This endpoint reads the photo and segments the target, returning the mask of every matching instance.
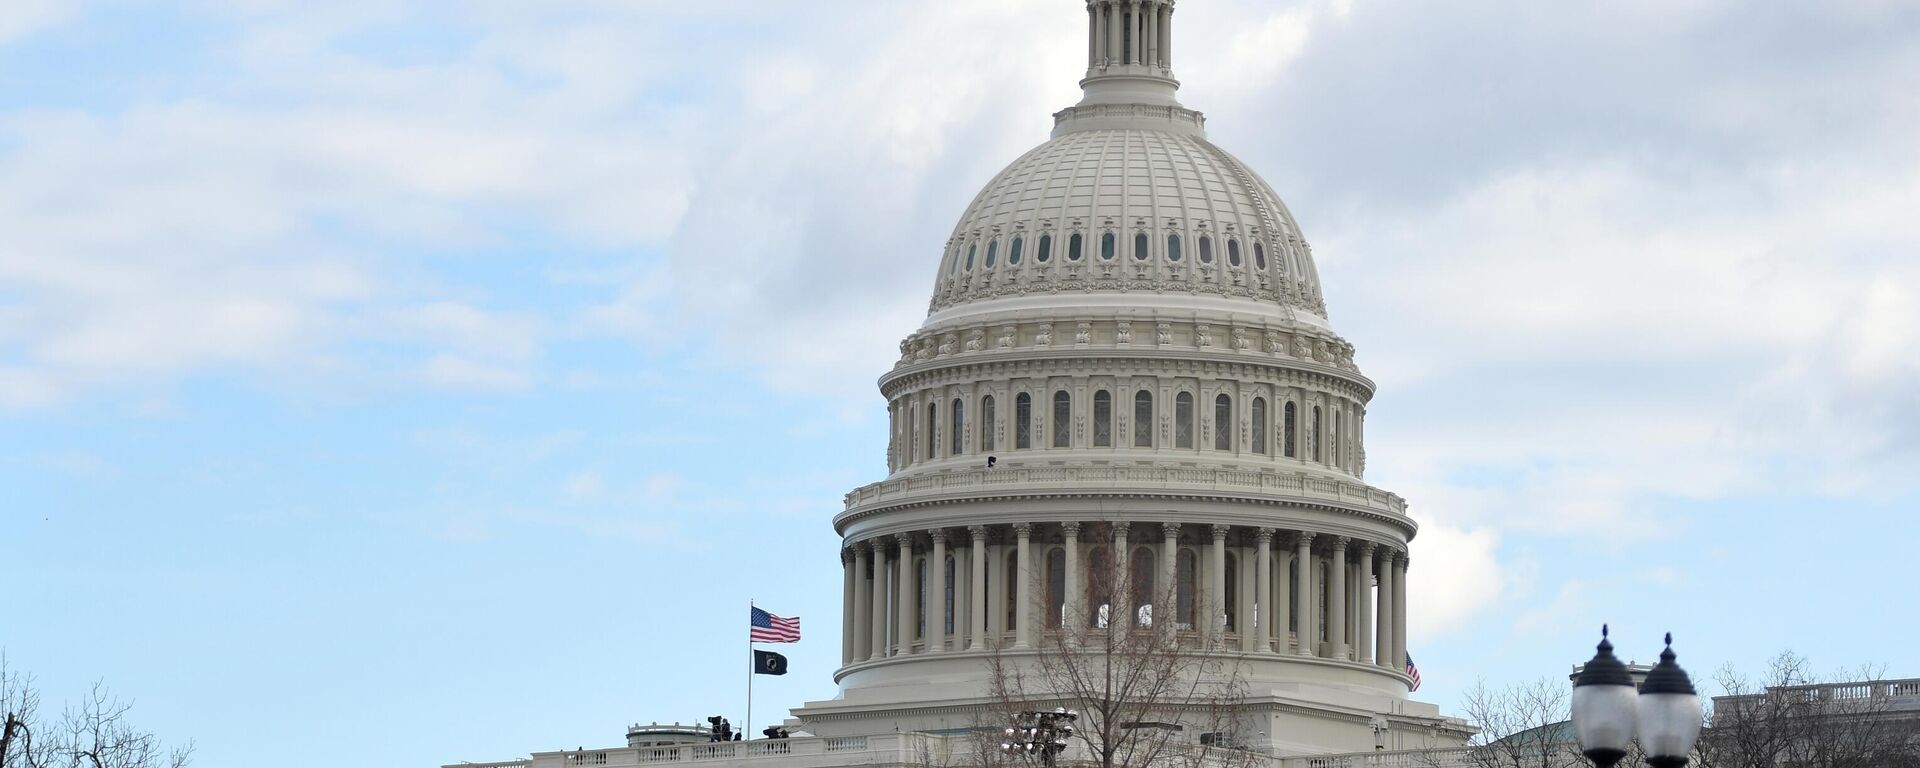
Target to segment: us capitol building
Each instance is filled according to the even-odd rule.
[[[1372,765],[1391,754],[1459,747],[1471,729],[1410,697],[1406,662],[1409,542],[1418,532],[1401,496],[1366,483],[1366,407],[1375,391],[1330,323],[1310,245],[1274,190],[1241,161],[1207,140],[1203,115],[1178,103],[1172,69],[1174,0],[1088,0],[1088,63],[1081,102],[1055,113],[1052,137],[999,171],[964,211],[938,258],[927,320],[899,344],[900,359],[878,382],[891,419],[887,479],[853,490],[833,524],[842,537],[843,610],[839,697],[794,709],[790,739],[640,746],[537,754],[495,766],[636,765],[675,761],[758,766],[918,765],[931,742],[970,737],[991,709],[989,660],[1020,666],[1045,650],[1065,621],[1172,622],[1198,652],[1231,662],[1244,681],[1234,744],[1277,766]],[[1129,573],[1136,600],[1099,587],[1096,573]]]

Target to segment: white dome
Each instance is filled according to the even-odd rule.
[[[1051,306],[1114,302],[1125,294],[1158,296],[1157,304],[1186,295],[1215,309],[1273,314],[1282,306],[1317,326],[1324,323],[1325,309],[1311,253],[1292,216],[1270,187],[1236,158],[1203,138],[1197,113],[1177,107],[1101,106],[1062,110],[1055,137],[1019,157],[991,180],[959,219],[939,268],[928,325],[1014,305],[1005,299],[1040,293]]]

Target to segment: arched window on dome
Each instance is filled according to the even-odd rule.
[[[1180,238],[1177,234],[1169,234],[1167,238],[1167,259],[1171,262],[1179,262],[1182,258]]]
[[[949,441],[951,449],[950,456],[958,456],[964,452],[964,401],[956,397],[951,404],[950,437]]]
[[[977,242],[968,245],[965,263],[965,270],[969,272],[973,271],[975,255],[977,247]]]
[[[1178,551],[1176,570],[1177,577],[1176,612],[1177,628],[1189,631],[1195,627],[1197,562],[1194,552],[1190,549],[1183,548]]]
[[[1263,271],[1267,269],[1267,261],[1263,246],[1260,242],[1255,242],[1254,249],[1255,264],[1256,268]]]
[[[1067,260],[1075,262],[1081,260],[1083,251],[1083,237],[1080,233],[1075,233],[1070,236],[1068,249]]]
[[[1052,423],[1052,448],[1065,448],[1070,447],[1071,423],[1072,418],[1071,409],[1071,395],[1063,389],[1054,393],[1051,419]]]
[[[1322,454],[1320,446],[1324,423],[1321,406],[1315,405],[1312,410],[1309,425],[1308,444],[1310,459],[1316,463],[1322,461]]]
[[[948,275],[954,275],[959,272],[961,260],[961,254],[960,247],[957,243],[948,254]]]
[[[1017,630],[1018,609],[1019,603],[1017,593],[1019,579],[1017,558],[1010,552],[1005,558],[1004,577],[1002,584],[1004,613],[1002,626],[1004,631],[1013,632]]]
[[[1211,263],[1214,257],[1211,237],[1202,234],[1198,239],[1198,246],[1200,257],[1203,262]]]
[[[1242,263],[1242,259],[1240,251],[1240,246],[1237,239],[1229,238],[1227,245],[1229,263],[1234,266],[1238,266]]]
[[[1032,406],[1030,394],[1022,392],[1016,396],[1016,444],[1015,449],[1026,449],[1032,447]]]
[[[1194,448],[1194,401],[1192,393],[1183,391],[1176,395],[1174,420],[1175,442],[1175,448]]]
[[[1224,566],[1223,593],[1219,609],[1224,615],[1225,622],[1224,631],[1240,631],[1238,610],[1239,584],[1239,558],[1231,551],[1225,555]]]
[[[1134,400],[1133,429],[1133,446],[1152,448],[1154,427],[1153,396],[1149,390],[1138,390]]]
[[[1150,257],[1149,240],[1148,236],[1144,232],[1136,233],[1134,240],[1134,255],[1136,260],[1145,261]]]
[[[1268,429],[1266,400],[1262,397],[1254,397],[1250,406],[1251,436],[1251,449],[1253,453],[1263,455],[1268,454]]]
[[[931,460],[937,457],[938,444],[937,440],[938,408],[936,403],[928,403],[927,410],[925,441],[926,445],[925,459]]]
[[[1135,618],[1135,624],[1139,626],[1151,626],[1153,621],[1154,598],[1156,594],[1155,575],[1155,559],[1153,551],[1149,547],[1142,546],[1134,549],[1131,555],[1129,572],[1130,602]]]
[[[1216,396],[1214,408],[1214,449],[1222,451],[1231,451],[1234,426],[1231,399],[1229,395],[1223,393]]]
[[[1295,402],[1287,401],[1283,407],[1283,421],[1281,439],[1284,457],[1292,458],[1296,456],[1296,447],[1295,440],[1297,421],[1297,410]]]
[[[988,242],[984,263],[984,269],[992,269],[996,266],[997,260],[997,238]]]
[[[1016,266],[1020,263],[1024,243],[1023,238],[1017,236],[1011,240],[1007,259],[1008,266]]]
[[[1113,233],[1109,232],[1102,235],[1100,257],[1104,260],[1110,261],[1114,258],[1116,249],[1116,239]]]
[[[1088,627],[1107,627],[1112,607],[1113,586],[1115,579],[1115,569],[1106,547],[1095,547],[1089,551],[1085,584],[1087,614],[1085,621]]]
[[[1103,389],[1095,392],[1093,398],[1093,417],[1094,447],[1111,447],[1113,419],[1112,397],[1109,391]]]
[[[982,453],[995,451],[995,433],[997,429],[997,418],[994,395],[989,394],[982,397],[980,417],[981,431],[980,445]]]
[[[1042,626],[1048,630],[1065,626],[1065,554],[1062,549],[1052,548],[1047,552],[1045,569],[1046,579],[1046,602],[1045,619]]]
[[[1042,264],[1050,262],[1052,239],[1051,235],[1042,235],[1038,241],[1037,248],[1035,255],[1035,261]]]

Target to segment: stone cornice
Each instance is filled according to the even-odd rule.
[[[1374,395],[1374,382],[1357,373],[1309,363],[1191,351],[1109,349],[1099,352],[1071,347],[1057,350],[1028,350],[933,361],[900,367],[879,379],[881,392],[889,401],[911,390],[958,385],[976,385],[981,381],[1058,376],[1111,376],[1118,380],[1139,377],[1206,377],[1330,392],[1364,403]]]
[[[850,524],[894,511],[956,503],[1053,499],[1088,499],[1223,502],[1316,509],[1352,515],[1402,532],[1408,541],[1417,533],[1417,526],[1405,513],[1405,502],[1398,495],[1365,484],[1328,478],[1317,474],[1154,467],[1043,467],[927,473],[863,486],[847,494],[845,511],[835,517],[835,530],[844,536]]]

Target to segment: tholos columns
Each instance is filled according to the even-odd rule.
[[[946,594],[946,534],[944,530],[937,529],[930,532],[932,543],[932,555],[928,566],[930,582],[928,596],[933,603],[927,611],[927,653],[943,653],[946,645],[946,616],[949,609]]]
[[[1123,49],[1123,39],[1124,9],[1117,0],[1108,3],[1105,21],[1107,32],[1107,48],[1102,62],[1109,65],[1119,64]]]
[[[971,552],[970,605],[969,615],[970,627],[969,649],[976,650],[984,649],[986,642],[987,623],[986,592],[985,585],[987,560],[987,530],[985,526],[976,525],[968,527],[972,542]]]
[[[1315,655],[1317,635],[1314,612],[1313,563],[1311,547],[1315,534],[1303,532],[1296,537],[1295,560],[1296,564],[1295,593],[1298,607],[1297,626],[1297,654],[1304,656]]]
[[[1357,647],[1356,660],[1362,663],[1372,663],[1374,658],[1371,581],[1373,577],[1373,557],[1376,545],[1372,543],[1363,543],[1360,548],[1360,562],[1358,572],[1358,580],[1355,586],[1359,599],[1356,610],[1358,625],[1354,641]]]
[[[1275,601],[1272,587],[1273,579],[1271,544],[1275,529],[1261,527],[1256,534],[1256,559],[1255,588],[1257,605],[1254,626],[1240,629],[1245,636],[1250,628],[1255,639],[1254,649],[1261,652],[1273,651],[1273,628],[1275,613]]]
[[[1208,580],[1204,608],[1196,607],[1196,613],[1205,610],[1201,635],[1206,639],[1207,647],[1224,647],[1226,629],[1225,612],[1227,607],[1225,601],[1225,571],[1226,539],[1231,526],[1215,525],[1211,527],[1212,543],[1208,566]]]
[[[855,556],[854,571],[855,593],[853,610],[853,660],[867,660],[871,653],[871,634],[869,623],[872,612],[872,581],[869,577],[869,545],[865,542],[856,542],[853,546]]]
[[[1032,606],[1030,543],[1032,524],[1023,522],[1013,525],[1016,536],[1016,604],[1014,609],[1016,638],[1015,648],[1031,648],[1033,635]]]
[[[1068,630],[1068,637],[1072,637],[1070,622],[1084,623],[1086,619],[1085,591],[1080,571],[1078,547],[1081,526],[1079,522],[1067,522],[1062,525],[1065,570],[1063,604],[1065,617],[1047,616],[1048,625],[1059,622],[1064,630]]]
[[[1151,66],[1158,66],[1160,51],[1159,37],[1160,33],[1160,10],[1157,2],[1149,6],[1145,14],[1146,30],[1144,37],[1144,48],[1147,54],[1142,57],[1142,62]]]
[[[895,608],[897,619],[894,655],[909,655],[912,651],[917,613],[918,592],[915,588],[916,575],[913,563],[912,534],[907,533],[897,534],[898,553],[895,570]]]
[[[1351,540],[1346,537],[1335,537],[1331,550],[1331,563],[1329,569],[1328,624],[1328,656],[1337,659],[1346,659],[1346,620],[1347,598],[1345,585],[1347,580],[1346,550]]]

